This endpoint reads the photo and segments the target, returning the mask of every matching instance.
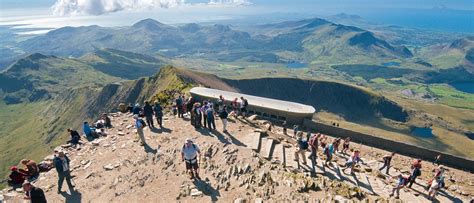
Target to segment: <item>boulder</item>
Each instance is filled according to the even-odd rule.
[[[102,167],[106,170],[110,170],[114,169],[114,167],[112,164],[108,164]]]
[[[246,119],[252,121],[253,121],[257,119],[258,115],[255,114],[250,116]]]
[[[191,191],[190,195],[193,197],[202,196],[203,194],[203,193],[195,188],[193,189],[191,189]]]

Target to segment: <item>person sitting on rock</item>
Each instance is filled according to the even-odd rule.
[[[37,179],[40,173],[37,165],[35,161],[26,159],[24,159],[19,162],[25,166],[25,168],[23,169],[17,169],[22,173],[23,173],[27,175],[29,181],[33,181]]]
[[[79,144],[80,138],[80,137],[79,133],[75,130],[69,128],[66,130],[70,133],[71,139],[68,141],[66,142],[69,143],[73,145],[75,145]]]
[[[95,128],[91,128],[88,122],[84,122],[83,124],[83,128],[84,134],[85,134],[88,141],[91,141],[98,137],[96,133]]]
[[[182,161],[184,161],[186,165],[186,170],[190,175],[190,179],[192,179],[195,177],[200,180],[199,174],[199,170],[198,157],[201,153],[199,147],[195,144],[193,143],[192,139],[188,138],[183,146],[181,151],[181,155]]]
[[[345,174],[345,170],[348,168],[350,168],[350,174],[352,174],[354,173],[353,170],[356,164],[360,162],[364,163],[360,157],[360,151],[355,149],[352,155],[347,161],[344,168],[342,170]]]
[[[400,173],[397,177],[398,178],[397,183],[398,184],[394,187],[393,188],[391,193],[390,196],[393,196],[396,191],[396,197],[394,198],[398,199],[399,197],[399,191],[408,184],[409,178],[408,176],[404,176],[404,175]]]
[[[307,140],[303,140],[303,135],[302,131],[299,131],[297,134],[297,149],[295,152],[295,161],[299,161],[299,155],[301,155],[302,159],[303,166],[307,164],[305,153],[308,148],[309,144],[308,144]]]
[[[11,172],[10,173],[8,181],[7,179],[8,185],[9,185],[15,188],[20,187],[25,180],[26,180],[27,174],[24,173],[19,171],[17,166],[11,166],[10,168]]]
[[[31,202],[32,203],[47,203],[47,201],[44,193],[43,190],[37,187],[33,186],[30,182],[26,181],[22,184],[23,188],[23,192],[24,191],[26,196],[23,198],[26,200],[30,200]]]
[[[74,186],[71,182],[72,178],[70,174],[70,168],[69,164],[70,162],[69,158],[65,155],[63,151],[59,151],[57,156],[54,159],[54,165],[58,174],[58,194],[62,193],[61,189],[65,178],[69,188],[69,189],[72,194]]]
[[[104,123],[104,127],[107,128],[112,128],[112,125],[111,120],[107,113],[103,113],[101,117],[101,119],[105,121]]]

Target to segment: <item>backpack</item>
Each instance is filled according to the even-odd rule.
[[[317,148],[318,144],[318,140],[316,135],[312,136],[309,140],[309,145],[310,145]]]
[[[143,119],[139,119],[139,122],[142,124],[143,128],[147,126],[144,120]]]
[[[307,150],[309,145],[307,141],[300,141],[300,146],[299,147],[304,150]]]

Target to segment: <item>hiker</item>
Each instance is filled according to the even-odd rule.
[[[445,187],[444,176],[444,169],[442,169],[442,172],[441,172],[434,177],[428,184],[429,188],[428,193],[428,199],[431,200],[435,199],[436,194],[437,196],[438,191]]]
[[[175,103],[177,110],[178,118],[182,118],[183,116],[183,99],[181,95],[180,95],[176,98]]]
[[[342,139],[341,138],[337,138],[334,142],[333,144],[334,150],[334,152],[339,152],[339,146],[342,141]]]
[[[207,122],[209,130],[216,130],[215,119],[214,114],[214,110],[212,104],[208,104],[210,105],[208,109],[206,110],[205,115],[206,113]]]
[[[236,117],[240,114],[238,114],[238,110],[240,105],[239,106],[238,98],[235,98],[233,102],[232,103],[232,108],[234,117]]]
[[[23,198],[26,200],[30,200],[31,202],[32,203],[47,203],[47,201],[44,193],[43,190],[37,187],[34,187],[30,182],[26,181],[22,184],[22,186],[26,196]]]
[[[241,99],[240,106],[240,113],[244,118],[246,115],[248,103],[248,100],[243,97],[239,98]]]
[[[191,96],[190,96],[186,104],[186,108],[187,114],[188,112],[191,116],[192,112],[192,109],[195,102],[193,97]],[[193,120],[192,117],[191,120]]]
[[[325,144],[324,151],[325,156],[326,154],[326,159],[324,165],[324,166],[328,166],[328,163],[331,163],[334,147],[333,148],[333,143],[329,144]]]
[[[133,106],[132,114],[137,115],[141,115],[141,108],[139,104],[140,103],[136,103],[134,107]]]
[[[411,175],[409,181],[408,188],[412,188],[411,187],[416,180],[417,177],[421,175],[421,159],[418,159],[414,161],[411,167],[412,170]]]
[[[197,129],[201,128],[202,124],[201,121],[202,117],[200,107],[200,103],[198,102],[197,101],[194,105],[193,109],[194,117],[195,120],[194,127]]]
[[[226,108],[225,104],[222,109],[219,113],[219,118],[221,119],[223,127],[223,132],[226,133],[227,133],[226,127],[227,129],[227,123],[228,113],[226,109]]]
[[[181,155],[182,161],[184,161],[186,165],[186,170],[190,175],[190,179],[192,179],[195,177],[200,180],[199,173],[199,169],[198,158],[201,154],[199,147],[195,144],[193,142],[190,138],[188,138],[183,146],[181,151]]]
[[[19,171],[17,166],[11,166],[10,169],[11,173],[10,171],[9,179],[7,181],[8,185],[12,186],[12,187],[16,188],[22,185],[22,183],[26,180],[27,174],[24,173]]]
[[[153,116],[153,108],[147,100],[145,103],[145,107],[144,105],[143,110],[146,120],[147,124],[150,128],[156,128],[154,127]]]
[[[311,150],[310,158],[312,163],[312,174],[314,177],[315,173],[315,167],[317,163],[316,164],[317,157],[318,139],[319,134],[313,134],[309,139],[308,143]]]
[[[390,197],[394,195],[395,191],[396,193],[396,199],[399,199],[400,189],[407,185],[408,181],[409,181],[409,177],[404,175],[400,173],[397,177],[398,179],[397,185],[395,187],[394,186],[390,195]]]
[[[155,102],[155,104],[153,108],[157,122],[161,129],[162,127],[163,129],[163,109],[159,103],[157,102]]]
[[[446,170],[444,166],[443,165],[439,165],[434,171],[433,177],[429,180],[426,188],[424,189],[429,190],[430,187],[432,182],[433,181],[443,176],[443,178]]]
[[[342,153],[345,154],[346,154],[348,149],[349,149],[349,146],[351,139],[352,138],[348,137],[344,140],[343,145]]]
[[[68,141],[66,142],[69,143],[73,145],[75,145],[79,144],[80,139],[80,135],[79,134],[76,130],[73,130],[69,128],[66,130],[70,133],[71,139]]]
[[[218,101],[217,99],[216,105],[218,112],[222,111],[222,110],[224,107],[224,103],[225,101],[222,95],[220,95]]]
[[[135,122],[135,126],[137,130],[137,133],[139,137],[141,142],[140,144],[141,146],[145,145],[146,141],[145,143],[144,131],[143,130],[146,125],[144,121],[141,119],[139,117],[136,113],[134,116]]]
[[[171,110],[172,110],[173,115],[176,117],[178,113],[178,110],[176,105],[173,105]]]
[[[360,151],[355,149],[352,155],[348,160],[345,165],[345,166],[342,170],[345,174],[345,170],[348,168],[350,168],[350,174],[352,174],[354,173],[353,170],[356,164],[358,164],[360,162],[364,163],[363,162],[360,157]]]
[[[299,155],[301,155],[302,159],[303,165],[306,165],[307,164],[306,160],[305,151],[308,149],[309,145],[307,141],[308,140],[303,140],[303,136],[301,130],[297,135],[297,149],[295,152],[295,156],[294,160],[297,161],[299,160]]]
[[[200,112],[202,116],[204,127],[205,129],[207,126],[207,112],[206,114],[208,107],[209,109],[208,102],[206,101],[204,101],[202,107],[200,109],[201,112]]]
[[[24,169],[17,169],[21,172],[27,175],[29,181],[33,181],[37,179],[39,176],[39,170],[37,164],[33,160],[23,159],[19,162],[26,167],[22,168]]]
[[[435,165],[439,165],[440,160],[441,158],[441,154],[437,155],[433,163]]]
[[[286,135],[287,135],[287,122],[285,121],[284,120],[282,124],[283,130],[283,134]]]
[[[63,151],[59,151],[57,155],[54,159],[54,165],[58,174],[58,188],[57,193],[59,194],[62,192],[61,189],[65,178],[67,183],[67,184],[71,193],[74,191],[74,187],[71,181],[72,178],[70,172],[70,167],[69,162],[70,164],[70,159],[65,155]]]
[[[104,123],[104,127],[107,128],[112,128],[111,120],[107,113],[103,113],[101,117],[105,122]]]
[[[96,132],[95,128],[92,128],[90,127],[88,122],[84,122],[83,124],[83,128],[84,134],[85,134],[88,141],[91,141],[98,137],[96,133]]]
[[[386,169],[386,174],[389,175],[389,172],[391,161],[393,157],[396,153],[394,152],[391,153],[384,156],[383,157],[383,161],[384,163],[382,167],[378,169],[380,170],[378,171],[382,171],[385,167]]]

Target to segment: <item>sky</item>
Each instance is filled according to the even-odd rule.
[[[466,30],[474,32],[474,0],[342,0],[0,0],[0,25],[20,25],[15,28],[46,28],[41,31],[37,30],[33,32],[46,32],[52,28],[67,26],[76,26],[97,24],[103,26],[121,26],[128,25],[145,18],[153,18],[166,23],[202,22],[238,18],[249,15],[279,13],[300,13],[317,16],[332,15],[340,13],[356,14],[373,21],[404,26],[417,26],[438,29],[445,29],[449,31]]]

